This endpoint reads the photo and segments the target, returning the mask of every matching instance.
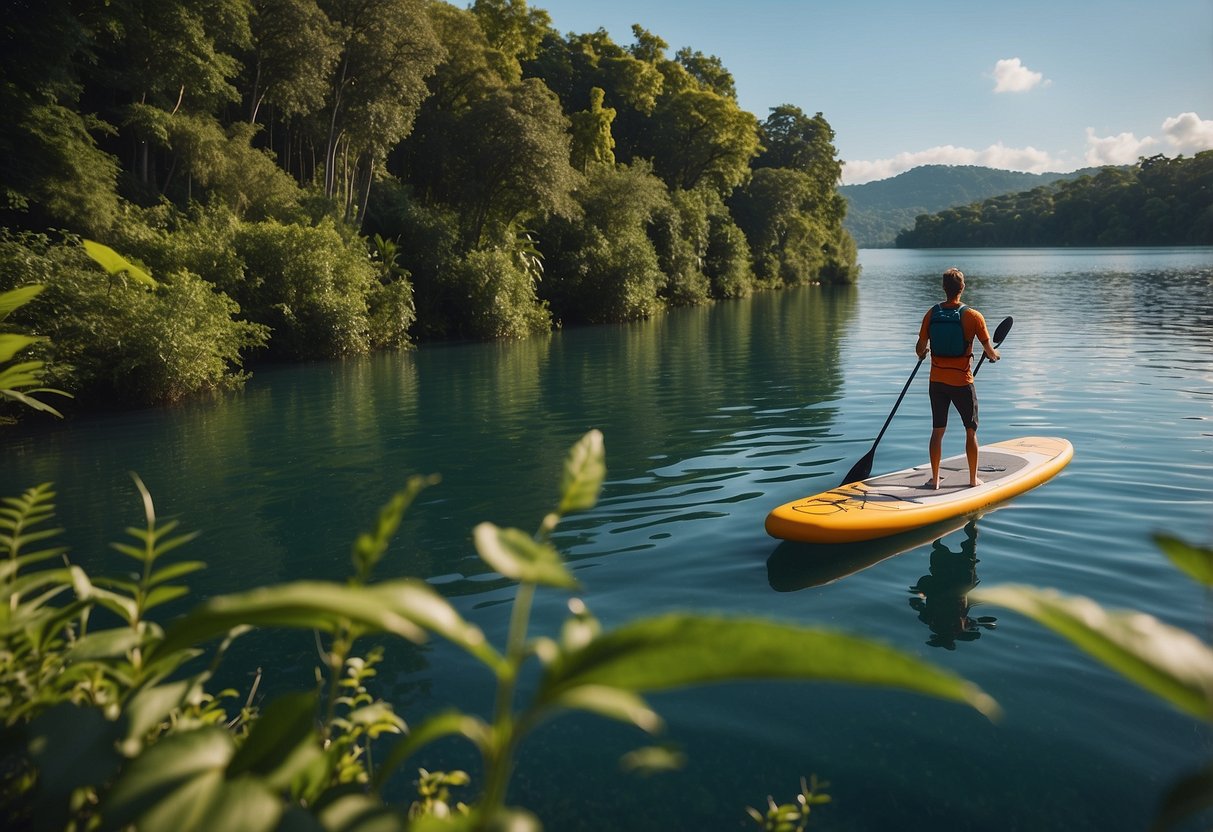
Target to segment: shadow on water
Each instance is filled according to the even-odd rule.
[[[931,632],[928,645],[954,650],[957,642],[977,640],[983,629],[993,629],[996,619],[990,616],[971,617],[967,594],[977,585],[977,518],[961,517],[890,537],[850,544],[810,544],[785,541],[778,546],[767,560],[768,579],[772,589],[783,593],[826,585],[867,569],[881,562],[931,543],[929,573],[923,576],[908,590],[913,594],[908,603]],[[944,543],[944,536],[962,527],[965,535],[956,552]]]
[[[828,584],[869,568],[883,561],[932,542],[939,543],[942,537],[966,524],[966,517],[959,517],[888,537],[855,543],[835,544],[815,544],[785,541],[778,545],[767,561],[768,578],[771,588],[779,592],[791,592]]]
[[[993,616],[969,617],[968,593],[979,583],[976,572],[977,520],[970,520],[964,527],[965,536],[957,551],[953,551],[938,538],[932,545],[928,574],[921,577],[909,590],[913,594],[908,603],[918,614],[919,619],[930,629],[932,634],[926,643],[931,646],[954,650],[957,642],[978,640],[982,629],[993,629],[996,620]]]

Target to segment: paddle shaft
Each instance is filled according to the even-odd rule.
[[[874,453],[876,448],[890,424],[913,380],[926,357],[925,355],[919,359],[904,386],[896,402],[877,436],[869,453]]]
[[[840,485],[845,485],[851,482],[864,479],[870,475],[871,467],[876,449],[893,418],[912,382],[926,357],[925,353],[918,361],[906,382],[895,404],[867,454],[859,460],[846,476]]]

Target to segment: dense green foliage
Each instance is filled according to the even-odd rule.
[[[1066,174],[1054,173],[1034,174],[975,166],[923,165],[887,179],[856,185],[844,185],[837,190],[849,203],[844,225],[861,248],[893,247],[899,231],[912,227],[917,216],[971,203],[999,195],[1022,191],[1098,171],[1093,169]]]
[[[124,344],[123,373],[144,373],[155,315],[197,302],[193,324],[223,341],[205,372],[167,361],[167,377],[116,384],[94,368],[68,367],[93,328],[66,331],[45,317],[52,305],[45,301],[26,310],[22,323],[32,335],[57,334],[57,347],[43,356],[58,378],[70,380],[87,400],[162,401],[240,380],[240,364],[252,354],[288,358],[338,356],[427,339],[522,337],[562,323],[621,321],[651,316],[670,306],[743,296],[756,289],[856,278],[855,249],[842,226],[845,205],[836,192],[841,168],[826,119],[783,104],[764,121],[739,108],[732,76],[718,58],[684,46],[669,57],[665,41],[637,25],[632,45],[615,44],[606,32],[560,35],[545,12],[519,0],[479,0],[466,8],[429,0],[112,0],[103,4],[56,0],[17,0],[8,4],[0,39],[0,224],[9,229],[6,256],[62,272],[77,234],[105,243],[148,270],[163,286],[149,297],[112,298],[129,328],[149,335]],[[81,320],[99,303],[87,282],[30,269],[0,271],[0,290],[44,282],[61,312],[79,302]],[[223,333],[204,322],[217,317],[259,327]],[[394,248],[391,263],[379,259],[385,242]],[[109,350],[99,330],[96,356]]]
[[[12,332],[0,332],[0,401],[14,402],[34,410],[61,416],[59,412],[41,398],[40,394],[51,393],[66,394],[43,386],[44,362],[39,360],[17,359],[18,354],[45,339]],[[44,286],[34,284],[18,289],[0,293],[0,323],[4,322],[10,314],[28,303],[44,290]]]
[[[1156,156],[1142,159],[1130,168],[1105,168],[1098,173],[923,216],[918,217],[914,227],[897,235],[897,246],[911,248],[982,246],[1080,246],[1213,245],[1213,151],[1204,151],[1191,158]]]
[[[44,484],[0,503],[0,808],[9,828],[274,831],[278,830],[539,829],[535,815],[505,803],[519,744],[536,726],[569,710],[588,712],[656,735],[664,725],[643,695],[678,687],[748,679],[814,680],[888,686],[967,704],[988,715],[997,712],[993,699],[952,674],[867,639],[768,621],[676,614],[640,619],[606,631],[579,599],[570,597],[567,617],[554,634],[529,634],[535,591],[574,593],[581,587],[549,539],[564,516],[595,506],[606,474],[602,435],[594,430],[574,445],[563,464],[557,503],[533,534],[484,522],[472,530],[475,549],[492,570],[518,584],[506,642],[500,649],[423,580],[373,580],[410,503],[436,479],[415,477],[379,511],[371,530],[356,537],[348,582],[299,581],[217,596],[174,618],[164,614],[189,594],[183,578],[205,566],[180,555],[195,537],[158,518],[151,495],[136,477],[145,519],[113,547],[132,560],[133,573],[119,578],[91,577],[55,543],[54,492]],[[390,704],[371,693],[377,665],[402,642],[421,643],[431,637],[443,638],[483,665],[498,687],[490,715],[445,710],[409,726]],[[215,689],[214,675],[232,641],[257,627],[315,630],[320,653],[316,688],[262,701],[254,693]],[[482,757],[479,789],[464,803],[451,792],[470,783],[465,772],[421,772],[411,805],[392,776],[422,748],[444,738],[462,738]],[[792,803],[749,814],[764,829],[801,829],[812,807],[828,800],[814,779]],[[678,754],[654,745],[628,754],[630,768],[657,771],[680,763]],[[537,683],[522,697],[518,682],[536,664]]]
[[[99,405],[111,405],[115,402],[160,403],[175,401],[188,394],[239,382],[242,353],[264,344],[264,327],[235,319],[238,306],[210,284],[185,270],[161,276],[155,289],[125,273],[106,274],[76,242],[52,243],[45,235],[5,233],[0,239],[0,272],[5,279],[2,287],[44,284],[46,290],[12,315],[9,322],[37,332],[43,339],[33,346],[34,354],[47,361],[46,378],[57,387],[83,391]]]

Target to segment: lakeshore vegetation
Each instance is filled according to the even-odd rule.
[[[836,192],[841,170],[827,119],[787,103],[760,118],[739,107],[731,74],[718,58],[687,47],[674,51],[656,34],[634,25],[632,44],[616,44],[605,31],[560,34],[544,11],[521,0],[477,0],[466,8],[432,0],[117,0],[105,3],[18,0],[8,5],[0,37],[0,292],[38,283],[47,288],[8,321],[39,340],[30,350],[46,364],[47,381],[74,394],[81,406],[169,403],[201,390],[240,384],[247,360],[325,358],[407,346],[421,340],[521,338],[567,324],[640,320],[671,306],[698,304],[788,285],[856,279],[855,244],[842,226],[846,201]],[[119,270],[107,276],[82,251],[82,238],[104,243],[155,277],[154,289]]]
[[[896,237],[896,246],[906,248],[1040,246],[1132,246],[1213,245],[1213,151],[1203,151],[1190,158],[1158,155],[1140,159],[1136,165],[1107,168],[1019,192],[1002,195],[916,217],[914,227],[902,230]]]

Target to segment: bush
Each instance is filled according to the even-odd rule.
[[[229,298],[186,269],[156,276],[161,286],[154,291],[124,276],[107,276],[85,254],[74,240],[54,245],[43,235],[5,235],[0,238],[0,289],[43,282],[47,289],[14,317],[35,334],[49,337],[53,343],[40,345],[47,363],[46,380],[89,401],[126,405],[143,405],[173,402],[199,391],[237,386],[247,377],[241,370],[244,353],[265,343],[265,328],[235,319],[240,308]]]
[[[368,337],[372,348],[402,348],[410,345],[409,330],[416,319],[413,289],[407,278],[402,275],[389,282],[375,284],[368,295]]]
[[[409,187],[391,178],[376,182],[372,189],[364,231],[394,241],[397,252],[397,266],[408,272],[414,291],[416,325],[414,329],[418,340],[438,339],[456,334],[460,330],[459,311],[464,305],[452,273],[459,262],[458,220],[453,212],[436,207],[423,205],[414,198]]]
[[[584,220],[555,217],[539,232],[547,263],[541,294],[551,302],[554,314],[565,321],[596,323],[647,319],[665,306],[659,295],[668,282],[660,267],[657,251],[646,230],[657,214],[671,205],[665,185],[652,174],[647,163],[611,168],[600,166],[592,169],[584,187],[577,195],[584,212]]]
[[[220,205],[201,206],[194,203],[189,212],[182,212],[168,202],[145,208],[126,205],[108,240],[111,247],[129,257],[137,258],[155,274],[166,274],[184,269],[201,277],[229,296],[235,297],[244,282],[245,266],[233,248],[236,232],[243,224],[233,211]]]
[[[518,338],[548,332],[552,326],[547,304],[538,301],[532,274],[523,269],[509,253],[500,248],[470,252],[454,269],[455,282],[466,296],[460,318],[466,322],[466,335],[477,338]]]
[[[362,240],[345,241],[330,220],[313,227],[266,222],[242,224],[235,232],[233,243],[236,254],[245,265],[244,279],[231,290],[248,318],[271,328],[270,350],[276,356],[294,358],[318,358],[368,352],[371,342],[368,302],[373,289],[380,283]]]
[[[705,258],[704,271],[709,278],[712,296],[716,298],[736,298],[748,296],[754,287],[750,250],[744,235],[722,204],[710,213],[708,243]]]
[[[280,168],[270,151],[253,147],[251,143],[258,127],[240,121],[225,130],[217,120],[204,116],[175,114],[168,121],[168,136],[175,153],[183,160],[187,175],[179,178],[173,194],[182,203],[207,195],[212,203],[225,206],[241,217],[254,220],[275,219],[285,222],[300,221],[304,213],[301,203],[305,195],[290,175]]]
[[[669,205],[659,209],[648,231],[658,254],[659,266],[667,279],[660,296],[671,306],[697,305],[710,299],[711,287],[709,279],[703,271],[709,236],[709,221],[708,194],[700,190],[679,190],[672,191]]]

